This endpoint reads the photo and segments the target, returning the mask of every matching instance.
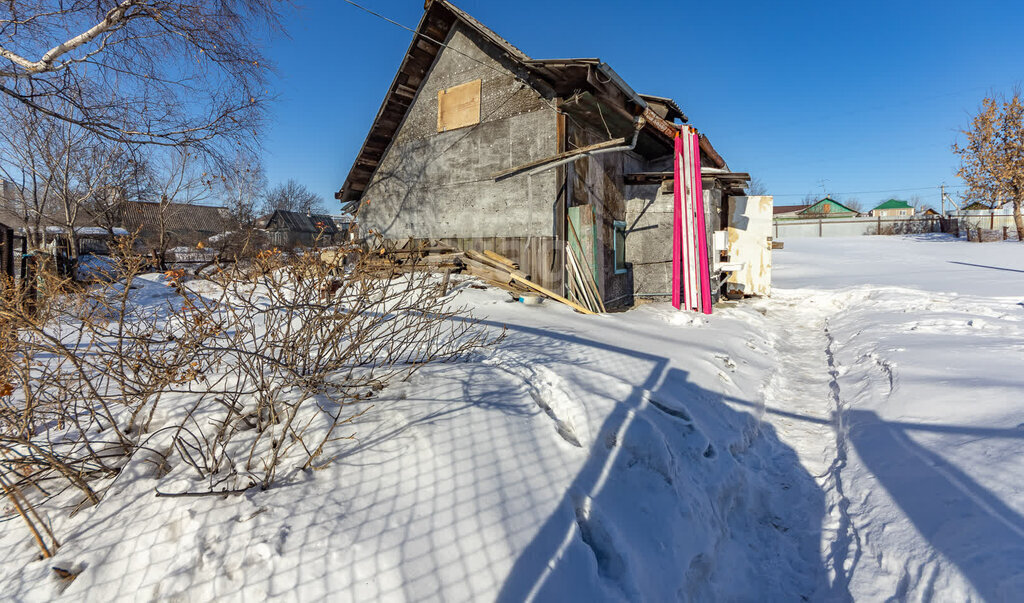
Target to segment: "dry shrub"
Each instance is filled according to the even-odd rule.
[[[317,250],[288,254],[272,251],[201,280],[186,281],[178,274],[172,289],[144,277],[150,262],[132,252],[132,240],[124,240],[113,250],[112,261],[92,286],[81,288],[44,269],[38,280],[46,293],[33,310],[20,288],[4,286],[0,301],[0,473],[7,498],[35,509],[54,496],[94,505],[130,462],[152,463],[154,484],[173,482],[171,495],[231,494],[256,486],[266,489],[298,471],[322,468],[354,430],[342,430],[370,407],[365,401],[394,380],[404,379],[428,363],[456,360],[498,339],[441,297],[431,275],[373,267],[352,248],[321,255]],[[37,534],[40,521],[26,511],[22,515]],[[335,258],[350,258],[347,267]]]

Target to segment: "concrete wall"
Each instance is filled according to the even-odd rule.
[[[660,185],[627,186],[626,214],[628,230],[626,252],[626,260],[632,265],[634,296],[671,296],[673,235],[672,222],[674,209],[672,180]]]
[[[904,217],[883,218],[856,217],[854,218],[836,218],[789,220],[775,220],[772,229],[772,235],[775,240],[784,240],[788,238],[833,237],[843,237],[885,234],[898,234],[936,232],[940,231],[938,218]]]
[[[669,297],[672,292],[672,265],[674,197],[672,180],[667,180],[660,185],[627,186],[626,214],[629,231],[627,238],[627,262],[631,263],[634,283],[634,295],[638,297]],[[705,194],[705,220],[708,238],[709,266],[713,264],[713,231],[723,229],[723,191],[714,179],[704,178],[702,182]],[[629,166],[627,171],[667,171],[673,168],[670,156],[660,160]],[[717,297],[717,285],[712,281],[713,294]]]
[[[555,112],[534,89],[516,80],[504,58],[460,23],[453,30],[421,88],[366,192],[358,215],[362,236],[371,228],[390,239],[419,238],[454,238],[555,236],[556,171],[541,173],[528,181],[525,175],[494,183],[494,173],[557,153],[557,120]],[[437,132],[438,91],[481,78],[481,124],[441,133]]]

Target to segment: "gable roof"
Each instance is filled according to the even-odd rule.
[[[891,199],[886,201],[874,208],[875,210],[884,209],[913,209],[906,201]]]
[[[324,234],[333,235],[339,231],[331,215],[319,214],[312,214],[283,210],[276,210],[271,214],[264,217],[259,221],[260,228],[267,229],[275,227],[292,232],[318,234],[322,229]]]
[[[857,213],[857,211],[842,204],[828,197],[819,200],[798,213],[803,214],[837,213],[840,213],[834,211],[831,206],[836,206],[847,212],[853,213]],[[825,205],[830,205],[826,212]]]
[[[777,205],[773,206],[773,215],[776,214],[796,212],[809,208],[811,205],[801,204],[799,205]]]
[[[577,91],[600,86],[618,90],[633,107],[632,114],[645,116],[645,130],[666,140],[666,154],[671,153],[672,131],[678,127],[670,122],[675,118],[687,120],[676,103],[670,99],[638,94],[631,88],[606,64],[595,58],[535,60],[447,0],[426,0],[424,13],[416,29],[409,48],[342,187],[334,196],[344,205],[359,199],[370,182],[414,100],[431,67],[445,45],[444,41],[456,24],[463,24],[494,46],[526,74],[530,75],[533,83],[553,96],[570,96]],[[700,135],[700,148],[716,168],[727,168],[726,164],[704,135]],[[597,78],[593,77],[594,72],[601,72]]]
[[[226,207],[179,203],[167,203],[163,209],[166,229],[170,231],[204,233],[220,233],[225,230],[230,216]],[[115,212],[120,220],[120,225],[131,232],[150,226],[155,227],[160,223],[161,205],[155,202],[127,201],[115,206]]]

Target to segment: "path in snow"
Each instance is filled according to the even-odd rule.
[[[793,447],[826,496],[827,508],[822,533],[822,557],[829,572],[829,592],[817,598],[832,600],[1016,600],[1024,589],[1024,487],[1016,477],[1024,473],[1024,304],[1019,298],[984,296],[1024,294],[1024,279],[1014,275],[1024,263],[1024,249],[1004,245],[974,246],[951,240],[875,238],[850,241],[803,241],[777,256],[783,285],[838,287],[830,290],[776,288],[772,297],[755,306],[764,317],[753,321],[771,337],[778,367],[764,388],[764,419],[776,426],[781,441]],[[836,245],[856,267],[853,274],[820,259],[833,257]],[[956,277],[942,276],[942,266],[961,258]],[[885,258],[894,254],[913,270],[893,270]]]
[[[773,344],[780,369],[773,372],[764,390],[765,418],[777,426],[781,438],[795,449],[802,463],[811,473],[826,494],[827,514],[822,530],[822,558],[829,573],[830,593],[834,598],[849,599],[848,583],[860,555],[860,540],[849,514],[850,503],[844,491],[842,472],[847,457],[846,430],[843,420],[843,403],[837,380],[838,370],[834,363],[833,342],[828,330],[828,318],[838,310],[830,296],[809,297],[781,290],[757,308],[774,324],[788,326],[778,333]]]

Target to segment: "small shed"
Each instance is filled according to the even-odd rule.
[[[327,245],[334,244],[340,231],[336,223],[330,215],[305,213],[283,210],[276,210],[271,214],[260,219],[259,227],[266,232],[270,243],[276,247],[289,248],[298,246]]]

